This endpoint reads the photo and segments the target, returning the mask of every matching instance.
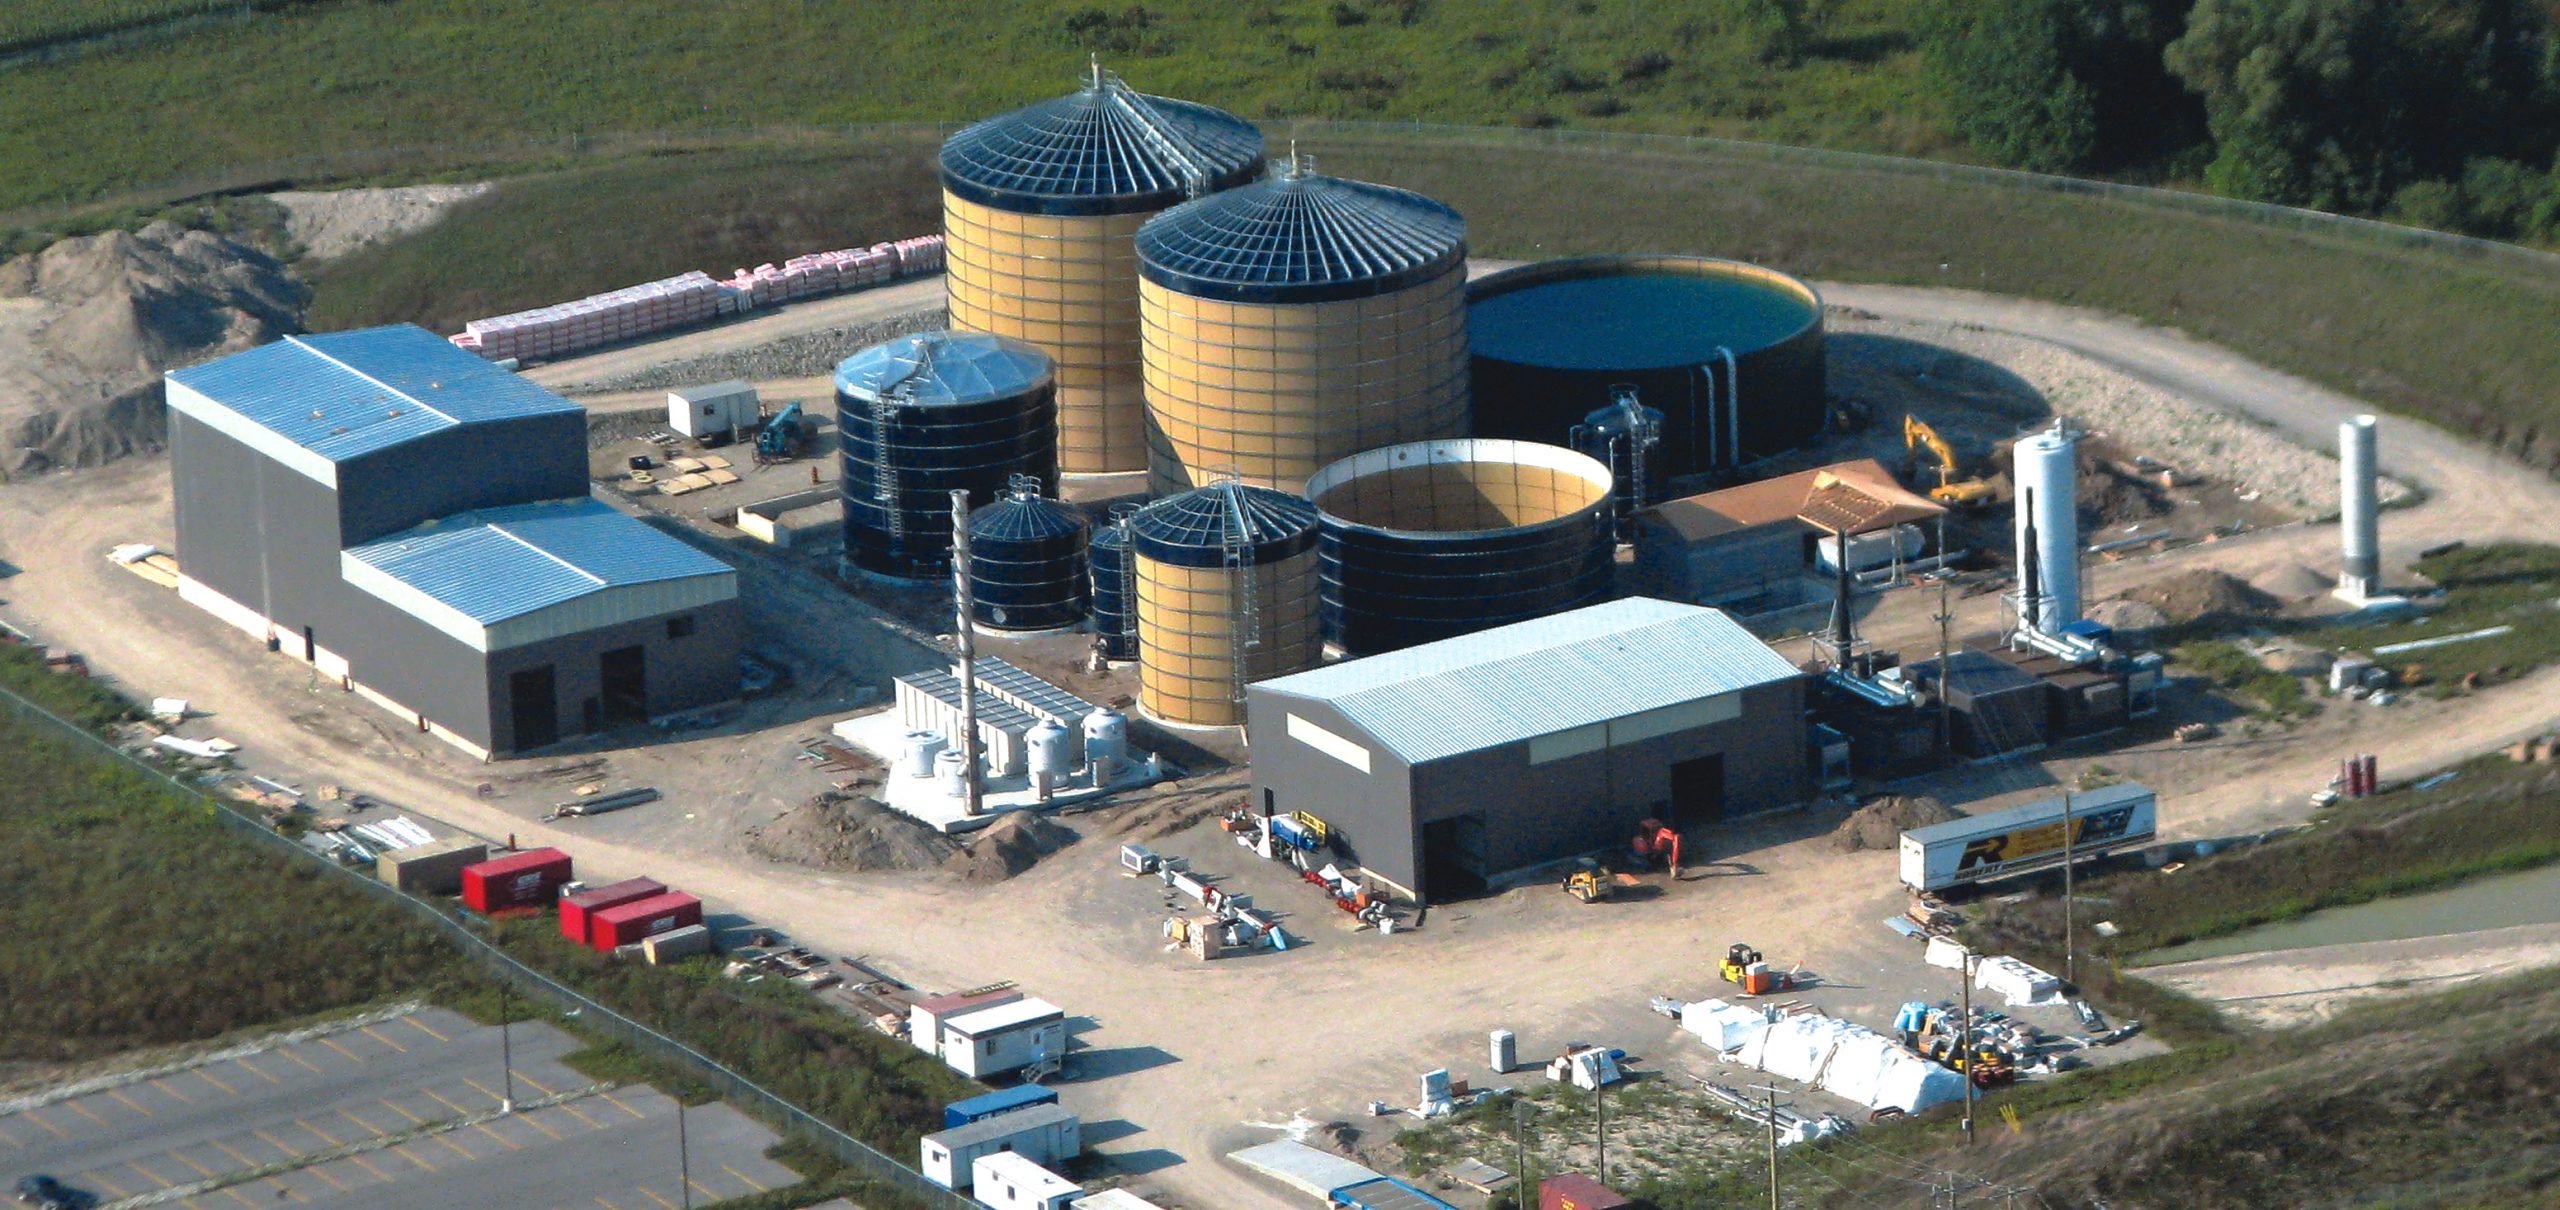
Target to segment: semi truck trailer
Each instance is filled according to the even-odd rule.
[[[1931,892],[1990,881],[2060,865],[2064,854],[2065,798],[2060,796],[2020,806],[1903,832],[1900,841],[1900,879],[1914,892]],[[2139,783],[2122,783],[2069,795],[2070,852],[2072,861],[2085,861],[2104,854],[2147,845],[2157,836],[2157,794]]]

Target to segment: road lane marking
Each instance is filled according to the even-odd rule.
[[[344,1158],[364,1169],[378,1180],[384,1183],[391,1183],[396,1179],[368,1162],[363,1155],[349,1155]]]
[[[399,1018],[404,1022],[422,1031],[440,1043],[450,1042],[451,1038],[420,1021],[415,1015]]]
[[[210,1145],[223,1152],[241,1165],[244,1169],[260,1167],[262,1164],[219,1140],[210,1140]]]
[[[303,1150],[290,1146],[262,1129],[252,1128],[251,1133],[269,1145],[275,1147],[288,1158],[297,1158],[307,1153]]]
[[[165,1080],[154,1080],[145,1085],[166,1094],[183,1103],[192,1104],[194,1099],[178,1091]]]
[[[608,1102],[623,1110],[635,1119],[645,1119],[646,1115],[632,1108],[608,1092],[603,1092],[599,1094]]]
[[[678,1210],[676,1204],[664,1198],[645,1186],[636,1186],[637,1191],[646,1196],[665,1210]]]
[[[319,1041],[347,1058],[360,1064],[366,1062],[364,1058],[349,1050],[332,1039],[327,1037],[321,1037]]]
[[[422,1124],[425,1120],[399,1104],[377,1098],[379,1103],[392,1110],[408,1120],[413,1125]]]
[[[247,1057],[237,1057],[232,1061],[272,1084],[280,1084],[281,1080],[276,1077],[249,1063]]]
[[[299,1170],[318,1177],[339,1192],[346,1192],[350,1187],[339,1181],[327,1172],[328,1165],[323,1164]]]
[[[118,1089],[108,1089],[108,1095],[119,1101],[123,1105],[144,1116],[156,1116],[154,1112],[128,1096]]]
[[[402,1144],[389,1149],[426,1171],[432,1172],[437,1170],[435,1166],[429,1163],[409,1149],[412,1144]]]
[[[256,1210],[259,1204],[250,1200],[235,1187],[227,1186],[220,1191],[236,1200],[242,1206]]]
[[[78,1100],[62,1102],[77,1113],[99,1126],[112,1128],[111,1124],[94,1112],[90,1110]]]
[[[619,1206],[600,1195],[596,1195],[593,1200],[607,1210],[620,1210]]]
[[[33,1107],[20,1112],[20,1116],[34,1122],[59,1138],[67,1140],[71,1137],[67,1132],[40,1116]]]
[[[226,1093],[235,1097],[239,1095],[237,1088],[213,1075],[208,1069],[200,1067],[192,1070],[198,1075]]]
[[[497,1092],[469,1077],[465,1076],[462,1081],[477,1091],[487,1096],[494,1102],[503,1102],[507,1099]]]
[[[124,1166],[144,1176],[150,1183],[150,1188],[157,1189],[168,1187],[175,1183],[159,1176],[154,1170],[142,1167],[139,1161],[127,1161]]]
[[[511,1150],[521,1150],[524,1145],[500,1135],[485,1122],[474,1123],[475,1127],[492,1138]]]
[[[187,1156],[182,1152],[173,1150],[164,1154],[183,1163],[203,1176],[210,1177],[218,1175],[214,1170],[204,1166]]]
[[[351,1110],[342,1107],[335,1110],[343,1117],[354,1123],[369,1134],[379,1136],[385,1133],[382,1129],[357,1115],[353,1114]]]
[[[440,1143],[467,1161],[476,1162],[479,1157],[463,1148],[451,1138],[448,1132],[438,1132],[429,1137]]]
[[[518,1114],[516,1118],[539,1131],[555,1141],[563,1141],[565,1137],[555,1131],[531,1114]]]
[[[452,1111],[458,1116],[467,1116],[472,1112],[446,1098],[432,1089],[423,1087],[418,1091]]]
[[[4,1129],[0,1129],[0,1142],[5,1142],[13,1147],[24,1149],[25,1145],[12,1134]]]
[[[275,1052],[313,1072],[318,1073],[323,1069],[303,1058],[292,1049],[280,1049]]]
[[[333,1147],[342,1146],[342,1142],[301,1118],[295,1118],[294,1123]]]
[[[90,1172],[82,1175],[79,1180],[94,1183],[104,1188],[115,1198],[122,1199],[132,1195],[100,1173]]]
[[[542,1093],[545,1097],[554,1097],[559,1095],[557,1091],[545,1085],[528,1073],[520,1071],[516,1073],[516,1078],[521,1079]]]
[[[721,1168],[726,1172],[746,1185],[754,1191],[760,1193],[768,1191],[767,1186],[749,1177],[726,1163],[721,1163]]]
[[[721,1195],[698,1180],[691,1180],[691,1187],[713,1203],[723,1199]]]
[[[571,1103],[562,1102],[555,1106],[576,1117],[593,1129],[598,1130],[605,1129],[604,1125],[585,1114]]]
[[[360,1032],[392,1048],[396,1053],[407,1053],[408,1048],[397,1043],[377,1031],[371,1025],[360,1027]]]

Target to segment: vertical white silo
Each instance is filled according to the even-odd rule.
[[[2340,424],[2342,567],[2339,582],[2339,594],[2356,600],[2372,595],[2380,586],[2376,433],[2376,418],[2368,413]]]
[[[2014,448],[2014,480],[2020,502],[2014,524],[2017,563],[2022,570],[2026,565],[2031,501],[2040,585],[2019,584],[2020,601],[2035,597],[2039,602],[2037,629],[2053,634],[2081,616],[2078,558],[2079,539],[2076,514],[2076,439],[2064,421],[2058,420],[2052,429],[2019,439]]]

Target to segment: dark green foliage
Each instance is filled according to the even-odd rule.
[[[319,0],[10,0],[0,7],[0,55],[25,52],[123,33],[135,32],[184,19],[229,14],[247,15],[314,3]]]
[[[1972,144],[2003,164],[2054,172],[2158,167],[2203,135],[2201,109],[2164,70],[2161,49],[2183,29],[2187,0],[1950,0],[1926,20],[1924,48],[1948,96],[1952,119]]]
[[[97,680],[48,670],[39,651],[27,647],[0,641],[0,686],[79,726],[95,730],[137,717],[133,704]]]

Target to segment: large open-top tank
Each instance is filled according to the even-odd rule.
[[[1146,219],[1183,200],[1239,184],[1259,172],[1264,142],[1258,128],[1216,108],[1137,93],[1097,67],[1080,91],[971,125],[945,141],[939,161],[944,194],[948,303],[952,327],[1020,338],[1044,350],[1057,363],[1061,468],[1071,474],[1135,471],[1145,466],[1135,235]]]
[[[1296,492],[1310,474],[1341,457],[1379,446],[1464,435],[1468,423],[1463,220],[1453,209],[1402,189],[1319,176],[1301,159],[1265,179],[1168,210],[1138,232],[1151,491],[1162,496],[1232,473],[1249,484]]]
[[[1539,262],[1481,278],[1468,289],[1475,436],[1562,443],[1587,414],[1612,403],[1612,385],[1632,384],[1641,402],[1664,416],[1660,453],[1671,476],[1726,469],[1809,443],[1822,435],[1826,418],[1822,299],[1809,285],[1785,274],[1740,262],[1688,257],[1604,256]]]
[[[1195,726],[1241,725],[1247,683],[1312,667],[1322,654],[1316,597],[1317,514],[1307,500],[1228,480],[1157,501],[1134,515],[1130,537],[1135,563],[1141,708],[1159,721]]]
[[[1327,640],[1354,656],[1384,652],[1588,605],[1608,596],[1614,559],[1611,472],[1591,457],[1552,446],[1488,439],[1460,439],[1393,446],[1361,453],[1323,469],[1307,485],[1321,518],[1320,571],[1321,616]]]

